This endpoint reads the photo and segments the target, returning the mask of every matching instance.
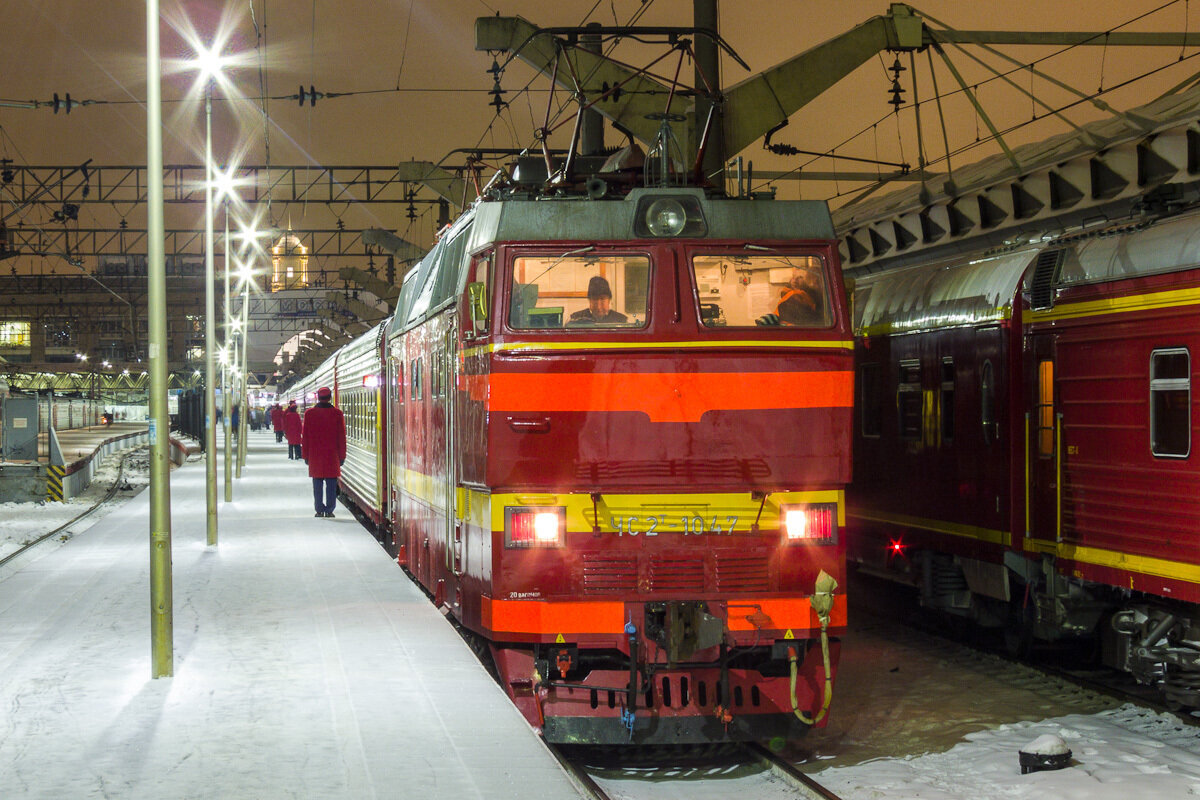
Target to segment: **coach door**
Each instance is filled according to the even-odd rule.
[[[1032,335],[1027,340],[1027,371],[1026,454],[1026,529],[1028,538],[1046,543],[1055,543],[1061,539],[1062,414],[1059,407],[1054,340],[1054,335]]]

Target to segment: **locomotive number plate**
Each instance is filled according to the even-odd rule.
[[[641,535],[652,536],[667,533],[673,533],[686,535],[717,534],[732,534],[739,520],[738,516],[714,516],[706,518],[695,515],[655,515],[612,517],[611,524],[620,536],[628,535],[633,536]]]

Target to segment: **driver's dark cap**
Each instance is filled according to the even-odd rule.
[[[594,276],[589,280],[587,296],[589,300],[593,299],[612,298],[612,292],[608,281],[603,276]]]

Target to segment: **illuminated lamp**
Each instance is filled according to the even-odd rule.
[[[510,507],[506,509],[505,532],[505,546],[511,548],[561,547],[565,528],[565,507]]]
[[[836,542],[836,505],[832,504],[793,506],[784,505],[781,509],[781,528],[787,543],[832,544]]]

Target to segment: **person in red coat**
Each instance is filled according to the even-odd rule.
[[[303,456],[313,483],[315,517],[333,518],[337,497],[337,480],[340,475],[340,468],[345,459],[347,450],[345,422],[343,412],[331,404],[332,392],[328,387],[321,387],[317,393],[318,403],[305,412],[303,431]]]
[[[277,444],[283,441],[284,432],[283,423],[284,412],[282,407],[279,403],[275,403],[270,410],[270,418],[272,427],[275,433]]]
[[[295,401],[289,401],[289,405],[283,415],[283,428],[288,444],[288,460],[300,460],[302,451],[303,431],[303,423]]]

